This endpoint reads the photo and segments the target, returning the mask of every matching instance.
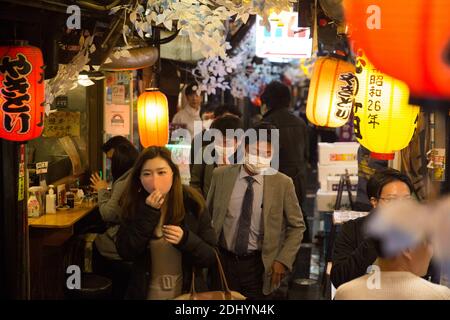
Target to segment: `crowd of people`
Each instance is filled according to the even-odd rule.
[[[288,87],[278,81],[267,86],[261,98],[264,112],[262,120],[251,128],[256,131],[256,139],[229,138],[226,130],[244,130],[241,114],[235,106],[200,109],[201,101],[193,86],[186,88],[187,105],[174,117],[174,122],[182,124],[192,133],[193,140],[202,138],[194,136],[194,121],[204,121],[202,134],[213,129],[220,132],[220,138],[201,143],[201,148],[191,148],[190,185],[183,185],[179,168],[166,147],[150,146],[140,152],[124,137],[114,137],[105,143],[103,150],[111,161],[112,187],[96,173],[91,176],[92,187],[98,192],[100,215],[107,225],[106,231],[96,237],[93,250],[93,271],[108,277],[113,281],[113,297],[117,299],[173,299],[189,291],[193,281],[197,291],[222,290],[216,258],[218,252],[230,289],[239,292],[249,299],[286,299],[290,277],[302,240],[309,237],[304,216],[304,204],[306,197],[306,175],[309,149],[307,127],[304,121],[289,110],[290,94]],[[430,265],[432,253],[426,239],[422,239],[413,246],[394,253],[385,254],[382,235],[366,233],[366,226],[381,209],[399,200],[406,201],[413,198],[414,187],[406,176],[393,169],[385,169],[374,174],[367,185],[367,193],[373,208],[368,216],[345,223],[336,240],[330,280],[337,289],[336,299],[450,299],[450,290],[436,284],[435,271]],[[368,285],[371,274],[366,274],[369,267],[380,271],[381,289],[375,290]],[[213,163],[208,163],[202,159],[206,148],[212,148]],[[278,130],[279,142],[275,145],[271,134],[272,130]],[[271,168],[272,159],[276,156],[280,160],[276,171]]]

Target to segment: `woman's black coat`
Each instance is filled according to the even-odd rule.
[[[117,249],[119,254],[124,260],[133,261],[133,266],[129,285],[126,296],[127,299],[146,299],[150,276],[151,264],[148,246],[149,241],[160,218],[160,210],[157,210],[145,204],[145,197],[143,196],[137,207],[137,211],[132,220],[124,220],[121,225],[117,235],[116,242]],[[183,283],[183,293],[189,292],[192,276],[193,266],[195,270],[196,279],[195,283],[197,291],[203,291],[207,290],[206,285],[203,280],[202,275],[201,268],[207,268],[215,266],[216,260],[214,249],[217,243],[217,238],[212,225],[209,212],[205,209],[201,214],[197,214],[197,204],[184,193],[184,204],[186,212],[184,220],[181,226],[184,232],[181,242],[176,246],[182,253]]]

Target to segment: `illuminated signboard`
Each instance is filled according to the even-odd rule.
[[[267,58],[275,60],[286,59],[292,59],[307,58],[311,56],[312,46],[312,38],[310,38],[310,28],[298,28],[298,14],[295,12],[282,12],[279,14],[271,14],[269,18],[271,28],[269,32],[261,23],[263,19],[259,16],[257,16],[256,27],[256,55],[259,57]]]

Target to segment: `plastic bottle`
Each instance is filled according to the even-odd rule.
[[[39,190],[39,187],[30,187],[29,190],[30,193],[27,204],[28,217],[39,217],[40,215],[40,203],[36,195],[36,194]]]
[[[56,213],[56,195],[54,192],[53,186],[51,185],[50,184],[48,193],[46,196],[46,212],[47,214],[52,213]]]
[[[70,192],[67,192],[66,196],[67,198],[66,197],[67,201],[67,205],[71,208],[75,208],[74,207],[75,196],[74,193]]]

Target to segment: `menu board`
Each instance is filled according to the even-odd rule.
[[[80,135],[80,112],[72,112],[58,111],[50,113],[48,117],[45,118],[44,126],[43,137],[62,137],[66,136],[79,137]]]

